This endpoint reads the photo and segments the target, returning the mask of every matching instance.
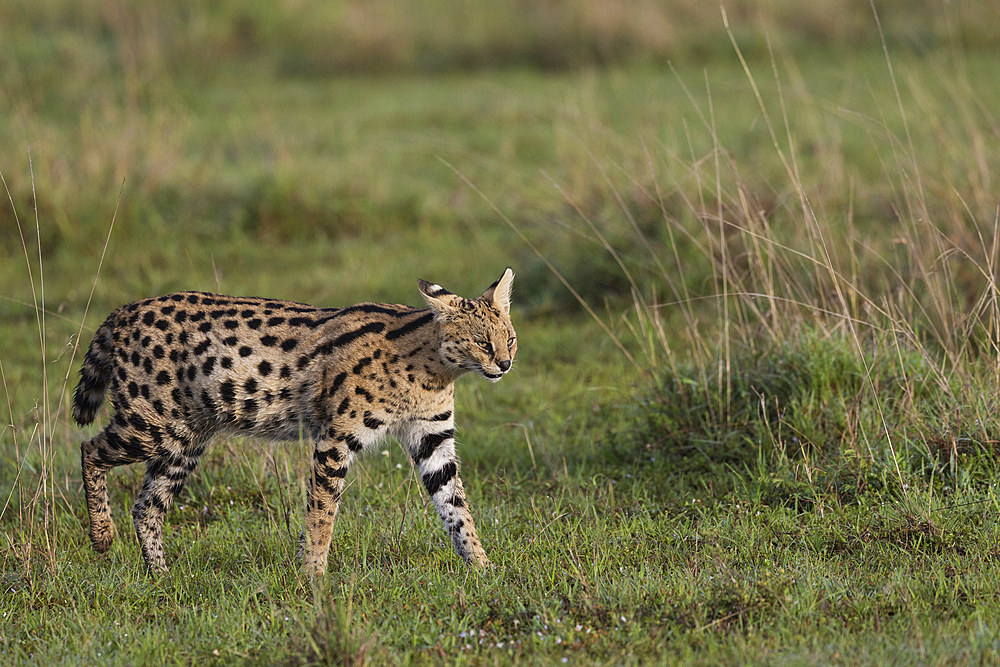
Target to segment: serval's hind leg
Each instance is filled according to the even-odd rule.
[[[344,443],[332,438],[317,442],[313,457],[311,478],[309,488],[305,524],[301,548],[304,572],[312,577],[325,574],[331,541],[333,524],[336,517],[344,485],[344,480],[355,453]]]
[[[90,523],[90,536],[94,549],[99,553],[105,553],[110,547],[114,539],[116,531],[111,512],[107,486],[107,473],[111,468],[136,462],[148,458],[150,448],[138,432],[128,426],[121,426],[113,420],[107,427],[93,438],[81,444],[81,459],[83,484]]]
[[[133,520],[136,534],[142,549],[143,556],[151,572],[155,574],[162,574],[167,572],[163,542],[163,529],[167,511],[195,468],[204,448],[204,444],[192,445],[178,441],[167,449],[166,453],[148,461],[145,481],[133,507]],[[183,453],[173,453],[177,448]]]

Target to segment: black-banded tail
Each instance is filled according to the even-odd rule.
[[[81,425],[87,425],[94,421],[97,413],[102,404],[112,377],[113,365],[111,331],[106,321],[98,330],[87,352],[80,372],[81,378],[75,390],[73,413],[74,420]]]

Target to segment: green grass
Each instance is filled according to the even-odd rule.
[[[569,2],[489,13],[476,3],[426,2],[417,15],[374,1],[343,20],[343,5],[204,4],[181,17],[173,4],[154,2],[84,16],[72,2],[9,3],[0,13],[10,35],[0,48],[0,168],[11,199],[0,210],[0,662],[15,664],[563,664],[987,664],[1000,659],[997,453],[1000,364],[996,207],[998,70],[994,24],[974,3],[951,3],[932,12],[879,3],[890,58],[886,59],[867,3],[726,5],[733,32],[722,30],[715,6],[676,16],[670,7],[638,2],[631,16],[595,13],[600,3]],[[395,444],[367,456],[350,476],[325,580],[303,578],[295,558],[307,477],[308,443],[215,442],[169,514],[165,538],[171,575],[154,581],[145,573],[127,512],[141,483],[141,470],[117,469],[109,480],[121,537],[104,557],[88,544],[76,445],[99,427],[77,428],[66,415],[83,344],[110,309],[137,298],[184,288],[273,296],[328,306],[371,300],[417,304],[418,276],[472,295],[509,264],[516,270],[514,319],[521,346],[514,372],[497,385],[466,377],[457,388],[458,440],[467,490],[493,569],[474,573],[455,557],[406,459]],[[670,41],[642,29],[660,19],[679,26]],[[112,222],[109,250],[87,307]],[[343,30],[336,49],[325,49],[332,29]],[[470,11],[469,31],[452,29]]]

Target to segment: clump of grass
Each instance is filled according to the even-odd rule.
[[[343,600],[331,594],[324,594],[321,588],[317,590],[314,609],[308,620],[298,619],[301,627],[298,650],[304,653],[296,663],[306,665],[359,667],[368,663],[373,654],[377,653],[378,635],[356,618],[354,600],[355,577],[351,577],[349,583],[345,587]]]
[[[740,487],[739,476],[751,481],[754,497],[770,504],[790,503],[801,509],[857,504],[865,498],[905,498],[907,488],[932,485],[943,495],[989,489],[996,468],[988,462],[997,447],[997,422],[982,399],[957,411],[954,396],[970,392],[989,397],[991,390],[985,383],[976,389],[956,387],[952,393],[939,392],[935,369],[925,357],[912,351],[898,352],[877,341],[867,342],[859,353],[853,341],[841,335],[824,336],[805,330],[776,346],[734,350],[725,379],[690,364],[675,370],[658,371],[655,388],[641,405],[631,437],[624,438],[619,453],[632,463],[655,459],[656,465],[689,475],[707,475],[716,480],[718,494]]]

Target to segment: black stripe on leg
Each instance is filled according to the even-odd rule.
[[[415,457],[416,462],[420,462],[430,457],[443,442],[454,437],[454,428],[436,433],[429,433],[422,438],[420,448]]]
[[[156,494],[150,494],[145,500],[144,505],[146,508],[150,507],[154,508],[161,513],[166,513],[168,509],[167,504]]]
[[[355,452],[359,452],[363,449],[363,445],[361,441],[352,434],[348,434],[345,439],[347,445],[350,450]]]
[[[331,478],[345,478],[348,470],[346,466],[344,466],[337,468],[329,468],[323,473]]]
[[[99,460],[103,463],[110,463],[121,464],[134,462],[145,458],[146,450],[140,440],[136,437],[124,438],[114,431],[105,430],[106,440],[111,451],[107,453],[99,449]]]
[[[316,484],[324,490],[339,499],[339,493],[337,487],[339,483],[335,480],[346,478],[346,468],[336,468],[324,471],[322,475],[318,475],[316,479]]]
[[[440,469],[432,473],[426,473],[422,476],[422,480],[430,495],[434,495],[457,474],[457,465],[453,462],[449,462]]]
[[[328,461],[339,462],[341,461],[341,457],[334,447],[327,450],[316,450],[314,453],[314,459],[319,465],[326,466]]]
[[[363,422],[366,427],[373,430],[380,428],[384,423],[384,422],[377,418],[373,416],[370,411],[366,411],[364,415]]]

